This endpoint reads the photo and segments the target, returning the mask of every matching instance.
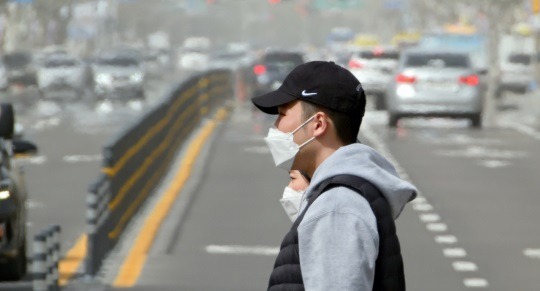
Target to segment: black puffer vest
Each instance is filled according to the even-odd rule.
[[[268,291],[297,291],[304,290],[303,281],[300,264],[297,229],[307,210],[320,195],[331,188],[342,186],[348,187],[364,197],[368,201],[377,220],[377,228],[379,236],[379,251],[375,267],[375,274],[373,290],[378,291],[406,291],[405,284],[404,269],[399,242],[396,232],[394,220],[388,203],[377,188],[367,181],[359,177],[350,175],[338,175],[320,183],[308,200],[308,204],[294,223],[291,229],[282,242],[280,252],[277,257],[269,283]]]

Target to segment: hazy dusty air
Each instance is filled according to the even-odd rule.
[[[419,188],[419,197],[406,205],[396,223],[405,265],[407,289],[418,291],[450,291],[475,289],[537,291],[540,271],[540,236],[537,219],[540,200],[540,0],[0,0],[0,291],[56,290],[57,283],[67,291],[265,290],[284,234],[290,229],[297,203],[306,197],[299,188],[295,193],[283,189],[290,182],[288,173],[274,164],[272,137],[279,143],[290,137],[271,130],[276,116],[261,113],[252,103],[250,98],[278,90],[293,68],[313,60],[332,61],[350,71],[361,83],[368,102],[358,139],[392,162],[399,175]],[[336,272],[345,270],[341,265],[328,267]],[[331,246],[331,250],[343,253],[343,248]]]
[[[364,0],[359,8],[337,9],[330,9],[320,12],[315,10],[308,5],[308,1],[283,0],[274,4],[268,0],[227,0],[203,1],[140,1],[134,4],[124,5],[120,15],[120,27],[125,33],[135,29],[139,35],[155,30],[166,30],[171,32],[171,36],[175,41],[179,41],[189,36],[202,36],[209,37],[217,44],[231,42],[247,41],[259,46],[297,47],[302,44],[323,45],[326,36],[332,28],[344,26],[349,27],[359,32],[376,34],[385,39],[390,39],[393,32],[399,30],[401,23],[400,12],[383,10],[382,1]]]

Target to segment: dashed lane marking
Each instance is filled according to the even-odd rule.
[[[454,269],[458,272],[473,272],[478,270],[478,268],[476,264],[472,262],[464,261],[456,261],[452,263]]]
[[[426,222],[436,222],[440,220],[441,219],[439,215],[437,214],[431,213],[427,213],[429,214],[421,214],[420,217],[421,221]]]
[[[466,257],[467,253],[466,253],[465,249],[461,248],[447,248],[443,250],[444,257],[445,256],[451,258],[461,258]]]
[[[486,279],[480,278],[469,278],[464,280],[464,285],[469,288],[485,288],[489,286],[488,282]]]
[[[536,249],[528,248],[523,251],[524,255],[530,258],[539,259],[540,259],[540,249]]]
[[[412,205],[413,209],[419,211],[423,211],[425,212],[433,210],[433,206],[427,203],[420,204],[416,203]]]
[[[458,240],[456,236],[450,235],[441,235],[435,237],[435,241],[440,244],[454,244],[458,242]]]
[[[280,249],[279,247],[253,246],[228,245],[208,245],[205,249],[207,253],[214,254],[221,254],[244,255],[253,255],[270,256],[274,256],[278,254]]]
[[[426,226],[426,227],[429,231],[436,232],[444,232],[448,230],[448,226],[444,223],[428,223]]]

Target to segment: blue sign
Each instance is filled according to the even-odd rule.
[[[384,8],[388,10],[401,10],[403,7],[403,1],[401,0],[386,0],[384,3]]]
[[[10,2],[21,4],[32,4],[33,2],[33,0],[10,0]]]

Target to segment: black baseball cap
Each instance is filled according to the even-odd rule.
[[[280,87],[276,90],[263,95],[252,98],[253,104],[262,111],[268,114],[278,114],[278,107],[296,100],[301,100],[309,102],[337,111],[347,113],[362,113],[365,109],[365,93],[358,79],[349,71],[333,62],[321,61],[311,61],[298,66],[289,73]]]

